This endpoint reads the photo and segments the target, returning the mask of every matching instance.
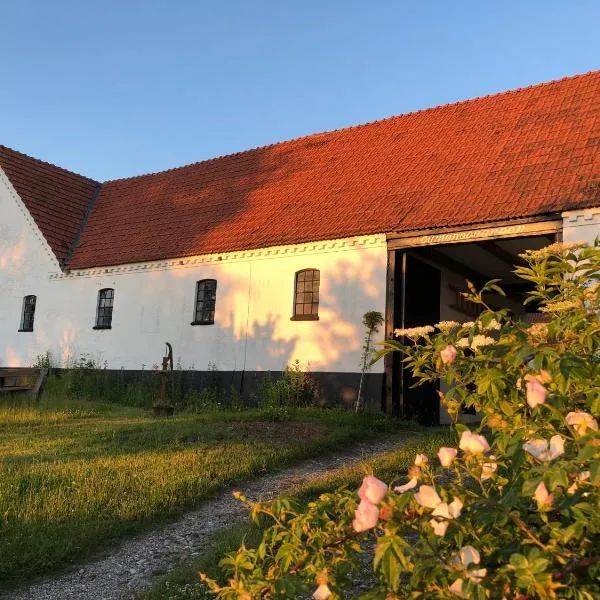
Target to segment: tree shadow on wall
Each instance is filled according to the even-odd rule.
[[[293,154],[287,144],[251,150],[158,173],[104,183],[74,257],[75,264],[93,262],[101,255],[103,265],[139,262],[255,248],[272,244],[272,228],[277,219],[290,213],[270,199],[268,187],[285,187],[285,181],[294,171]],[[290,200],[294,199],[299,190],[290,189]],[[278,227],[284,233],[286,228]]]

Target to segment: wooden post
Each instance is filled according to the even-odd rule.
[[[406,307],[406,281],[407,259],[407,251],[402,252],[401,277],[401,297],[400,302],[401,306],[400,311],[400,328],[403,329],[406,327],[405,319]],[[400,361],[399,370],[399,390],[398,388],[399,402],[398,413],[401,418],[406,418],[406,411],[404,397],[404,363]],[[405,339],[403,335],[400,339],[403,344],[405,343]]]
[[[393,338],[394,320],[395,290],[395,272],[396,250],[388,250],[387,255],[386,294],[385,325],[385,339],[389,339]],[[385,386],[385,412],[391,416],[393,412],[393,355],[387,354],[384,358]]]

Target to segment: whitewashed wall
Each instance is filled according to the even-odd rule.
[[[29,213],[19,198],[2,170],[0,168],[0,365],[17,366],[24,364],[23,356],[40,343],[38,333],[17,333],[19,326],[24,295],[38,294],[38,290],[48,289],[48,273],[59,270],[58,262]],[[40,296],[37,310],[41,312],[49,310],[48,295]]]
[[[592,245],[598,235],[600,237],[600,207],[576,211],[570,211],[563,213],[563,242],[584,241]]]
[[[0,362],[2,366],[25,366],[48,350],[63,365],[86,353],[109,368],[149,369],[162,358],[165,340],[173,344],[175,359],[184,368],[206,370],[210,361],[223,371],[258,370],[278,370],[295,359],[309,364],[312,371],[357,372],[363,338],[362,315],[369,310],[385,311],[386,252],[385,236],[374,236],[275,248],[265,250],[80,271],[66,276],[60,273],[56,262],[5,178],[0,174]],[[319,321],[291,321],[295,272],[306,268],[319,268],[321,280]],[[192,326],[196,281],[211,277],[218,281],[215,325]],[[98,290],[108,287],[115,289],[112,330],[94,330]],[[29,293],[37,296],[34,332],[18,332],[23,297]],[[383,372],[382,362],[374,367],[373,372]]]

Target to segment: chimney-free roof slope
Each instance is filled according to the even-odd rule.
[[[342,130],[312,135],[167,171],[103,183],[90,216],[69,263],[70,268],[95,267],[372,234],[491,222],[600,205],[600,70],[547,83],[416,112]]]
[[[31,157],[1,145],[0,146],[0,166],[25,205],[60,263],[65,261],[83,222],[87,206],[100,183],[90,179]]]

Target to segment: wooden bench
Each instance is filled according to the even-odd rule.
[[[36,400],[39,398],[45,384],[48,374],[48,369],[32,368],[8,368],[0,367],[0,396],[4,394],[12,395],[15,394],[25,394]]]

